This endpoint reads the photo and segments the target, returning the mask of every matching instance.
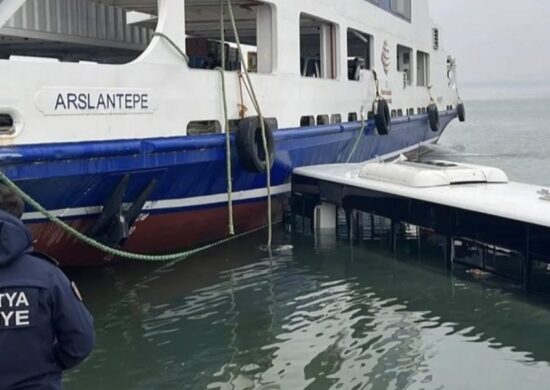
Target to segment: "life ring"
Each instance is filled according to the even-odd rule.
[[[428,116],[430,128],[433,132],[435,132],[439,131],[440,126],[440,122],[439,111],[436,104],[431,102],[427,109]]]
[[[390,111],[388,103],[385,99],[381,98],[375,102],[375,125],[379,135],[388,135],[391,127],[391,118]]]
[[[457,111],[458,117],[460,122],[465,122],[466,118],[465,109],[463,102],[459,102],[457,106]]]
[[[246,171],[253,173],[262,173],[266,172],[266,161],[263,143],[261,126],[258,117],[250,117],[240,120],[238,130],[236,136],[236,146],[241,165]],[[269,154],[270,168],[274,165],[274,155],[275,143],[273,135],[273,128],[268,121],[264,119],[267,146]]]

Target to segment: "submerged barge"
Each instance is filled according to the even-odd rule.
[[[390,162],[371,162],[364,164],[345,164],[299,168],[294,171],[292,191],[294,213],[311,218],[314,229],[335,229],[337,222],[337,208],[345,209],[349,219],[355,210],[384,217],[391,223],[391,238],[394,242],[398,224],[405,223],[419,227],[445,238],[446,245],[445,253],[448,266],[465,256],[459,255],[478,247],[485,248],[479,263],[469,265],[485,270],[487,252],[494,256],[505,254],[514,261],[518,260],[520,264],[520,273],[512,276],[520,280],[525,289],[529,289],[533,279],[532,270],[536,268],[546,273],[550,270],[550,198],[548,190],[532,185],[510,182],[502,169],[441,161],[412,161],[402,158]]]

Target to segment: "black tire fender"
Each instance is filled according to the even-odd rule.
[[[253,173],[265,173],[267,165],[265,155],[263,143],[261,125],[258,117],[249,117],[240,120],[236,136],[236,145],[237,151],[241,165],[246,171]],[[264,123],[265,127],[267,146],[269,154],[270,168],[273,166],[275,154],[275,143],[273,133],[273,126],[270,125],[270,122],[264,119]]]
[[[391,119],[390,110],[388,102],[385,99],[381,98],[375,102],[374,113],[375,111],[375,125],[379,135],[385,135],[389,134],[391,127]]]
[[[439,110],[436,104],[431,102],[427,109],[428,116],[430,128],[433,132],[435,132],[439,131],[440,127],[440,123]]]
[[[465,122],[466,118],[465,107],[463,103],[464,102],[459,102],[457,106],[457,111],[458,117],[460,122]]]

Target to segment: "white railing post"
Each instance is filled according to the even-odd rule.
[[[160,36],[154,36],[151,43],[148,48],[143,54],[138,61],[152,63],[181,63],[185,61],[180,54],[174,48],[172,43],[176,45],[181,51],[186,52],[185,8],[185,0],[158,0],[158,20],[156,31],[172,41],[168,43],[167,39]]]

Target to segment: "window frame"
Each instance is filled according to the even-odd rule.
[[[338,23],[306,12],[300,12],[299,17],[299,73],[302,78],[310,79],[329,80],[340,80],[341,78],[342,71],[340,62],[342,53],[340,34],[340,27]],[[302,57],[302,18],[309,18],[326,25],[330,26],[330,33],[331,65],[330,63],[332,69],[327,74],[323,67],[323,58],[321,58],[323,51],[323,34],[320,30],[319,35],[320,44],[319,49],[320,56],[318,68],[320,77],[304,76],[304,72],[303,72],[307,65],[307,62],[312,58],[306,58]],[[325,75],[331,73],[330,77]]]
[[[409,8],[410,14],[406,15],[394,10],[391,3],[392,0],[363,0],[401,19],[410,23],[412,22],[412,0],[402,0],[409,2]]]
[[[375,65],[374,56],[374,37],[373,35],[359,29],[348,26],[346,30],[346,68],[349,72],[350,49],[349,42],[349,35],[352,34],[356,35],[360,35],[367,40],[368,50],[368,63],[365,63],[365,67],[359,68],[362,70],[373,70]],[[345,78],[349,81],[361,81],[358,79],[350,79],[349,74],[347,74]]]
[[[431,58],[430,53],[420,50],[416,50],[416,87],[429,87],[431,80],[430,74],[431,70],[431,63],[430,65]],[[423,54],[424,60],[423,62],[425,66],[424,71],[425,84],[420,84],[420,71],[419,67],[420,65],[419,56]]]

